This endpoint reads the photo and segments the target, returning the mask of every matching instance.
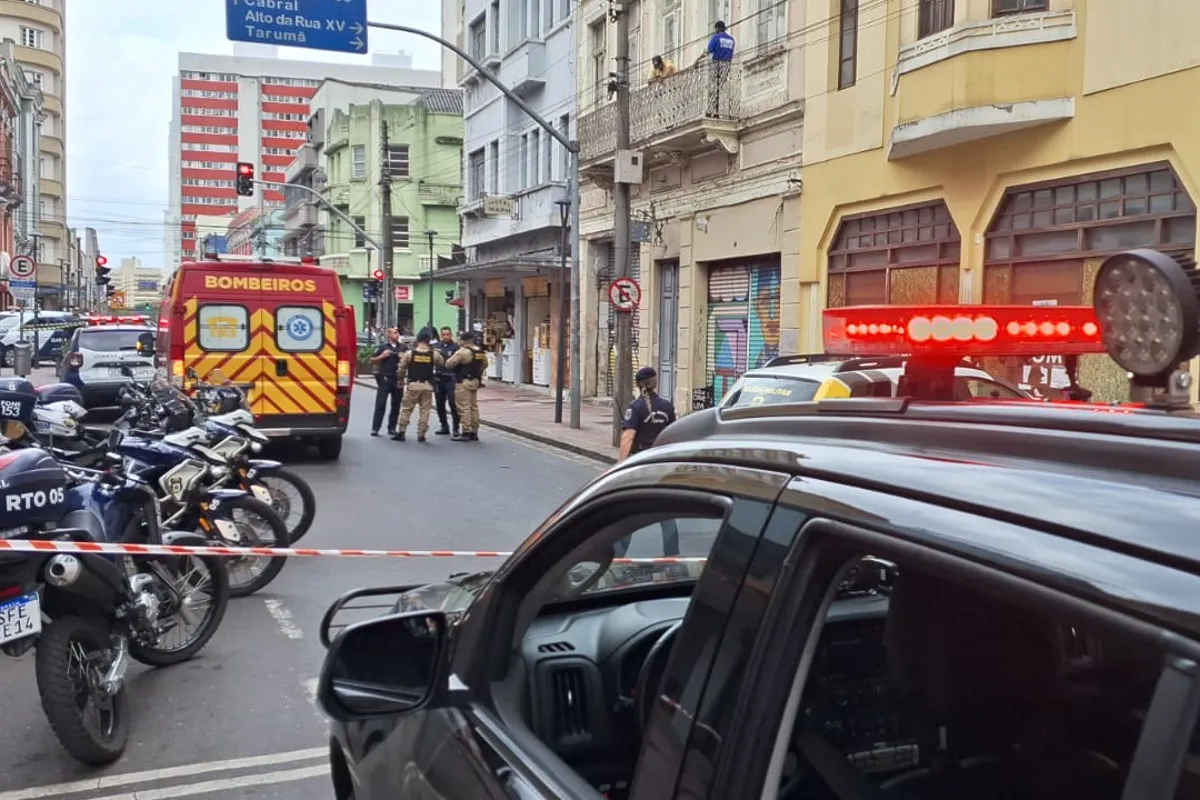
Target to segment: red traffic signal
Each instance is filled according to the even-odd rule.
[[[237,195],[248,197],[253,196],[255,167],[253,163],[247,162],[238,162],[236,166],[236,177],[235,186]]]
[[[380,281],[384,280],[385,276],[384,271],[380,270],[374,270],[373,275],[374,279]]]
[[[100,267],[104,267],[108,264],[108,259],[102,255],[97,255],[95,262],[96,266]]]
[[[252,176],[254,172],[254,168],[252,164],[248,163],[238,163],[238,170],[239,174],[247,176]]]

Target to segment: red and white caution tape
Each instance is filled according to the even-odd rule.
[[[338,557],[361,558],[479,558],[504,559],[512,556],[511,552],[489,551],[411,550],[337,549],[206,546],[156,545],[13,539],[0,539],[0,551],[51,553],[128,555],[135,556],[202,556],[230,557]],[[630,564],[666,564],[704,562],[706,558],[617,558],[613,563]]]

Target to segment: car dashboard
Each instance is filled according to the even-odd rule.
[[[635,698],[638,676],[653,646],[666,631],[687,614],[688,597],[636,601],[623,606],[538,618],[525,636],[522,654],[528,677],[528,717],[532,731],[605,796],[619,800],[627,795],[641,745]],[[843,583],[829,611],[800,718],[819,726],[824,736],[860,768],[870,771],[892,771],[916,765],[918,755],[891,695],[884,654],[884,631],[889,599],[876,585],[864,590],[857,575],[851,573]]]

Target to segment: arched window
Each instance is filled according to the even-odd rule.
[[[882,212],[847,217],[841,223],[829,254],[828,303],[830,307],[871,304],[913,304],[954,303],[958,301],[961,246],[960,234],[944,202],[938,202],[904,207]]]

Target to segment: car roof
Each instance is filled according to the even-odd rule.
[[[872,367],[868,364],[854,364],[842,361],[795,364],[784,364],[755,368],[742,374],[746,377],[783,377],[805,379],[819,382],[835,375],[850,372],[877,373],[895,383],[903,373],[903,367],[899,366]],[[993,375],[974,367],[958,366],[955,371],[956,377],[971,377],[994,380]],[[855,369],[846,369],[847,365]]]
[[[789,472],[911,498],[1088,542],[1200,575],[1200,417],[1131,407],[1075,403],[1024,403],[981,401],[946,403],[917,402],[906,398],[861,398],[694,412],[681,418],[662,433],[655,446],[625,463],[634,464],[650,461],[704,461]]]
[[[152,326],[132,324],[105,324],[103,325],[95,325],[78,328],[80,331],[87,332],[110,331],[126,331],[153,332],[156,330]]]

